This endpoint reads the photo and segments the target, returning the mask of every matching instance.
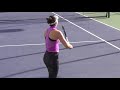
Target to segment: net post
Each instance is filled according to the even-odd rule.
[[[110,18],[110,12],[106,12],[106,17],[109,18]]]

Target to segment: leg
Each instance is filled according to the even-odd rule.
[[[56,78],[58,73],[59,68],[58,55],[59,54],[49,53],[45,53],[44,58],[44,62],[48,70],[49,76],[49,78]]]
[[[49,73],[49,78],[57,78],[59,68],[59,64],[58,60],[54,60],[51,65],[50,65],[48,69]]]

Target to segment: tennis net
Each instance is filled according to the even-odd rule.
[[[3,12],[5,13],[0,13],[0,25],[3,24],[19,24],[34,23],[45,23],[47,22],[46,19],[48,17],[53,14],[49,12]],[[70,12],[60,12],[62,16],[70,20],[79,21],[86,20],[88,19],[80,19],[83,18],[93,18],[106,17],[106,13],[108,12],[79,12],[79,14],[77,14],[73,12],[74,13]],[[60,18],[59,22],[66,22],[65,20],[61,19]]]
[[[120,15],[120,12],[111,12],[111,15]]]
[[[98,18],[107,17],[108,13],[109,12],[80,12],[78,13],[82,16],[80,17],[87,18]]]

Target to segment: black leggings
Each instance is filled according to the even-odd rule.
[[[46,66],[48,70],[49,76],[49,78],[57,78],[57,77],[59,66],[58,55],[59,57],[58,53],[51,52],[47,52],[47,50],[44,55],[44,58],[43,59]]]

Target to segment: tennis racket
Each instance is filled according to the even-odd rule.
[[[65,29],[63,25],[62,24],[62,28],[65,36],[65,39],[69,42]]]

